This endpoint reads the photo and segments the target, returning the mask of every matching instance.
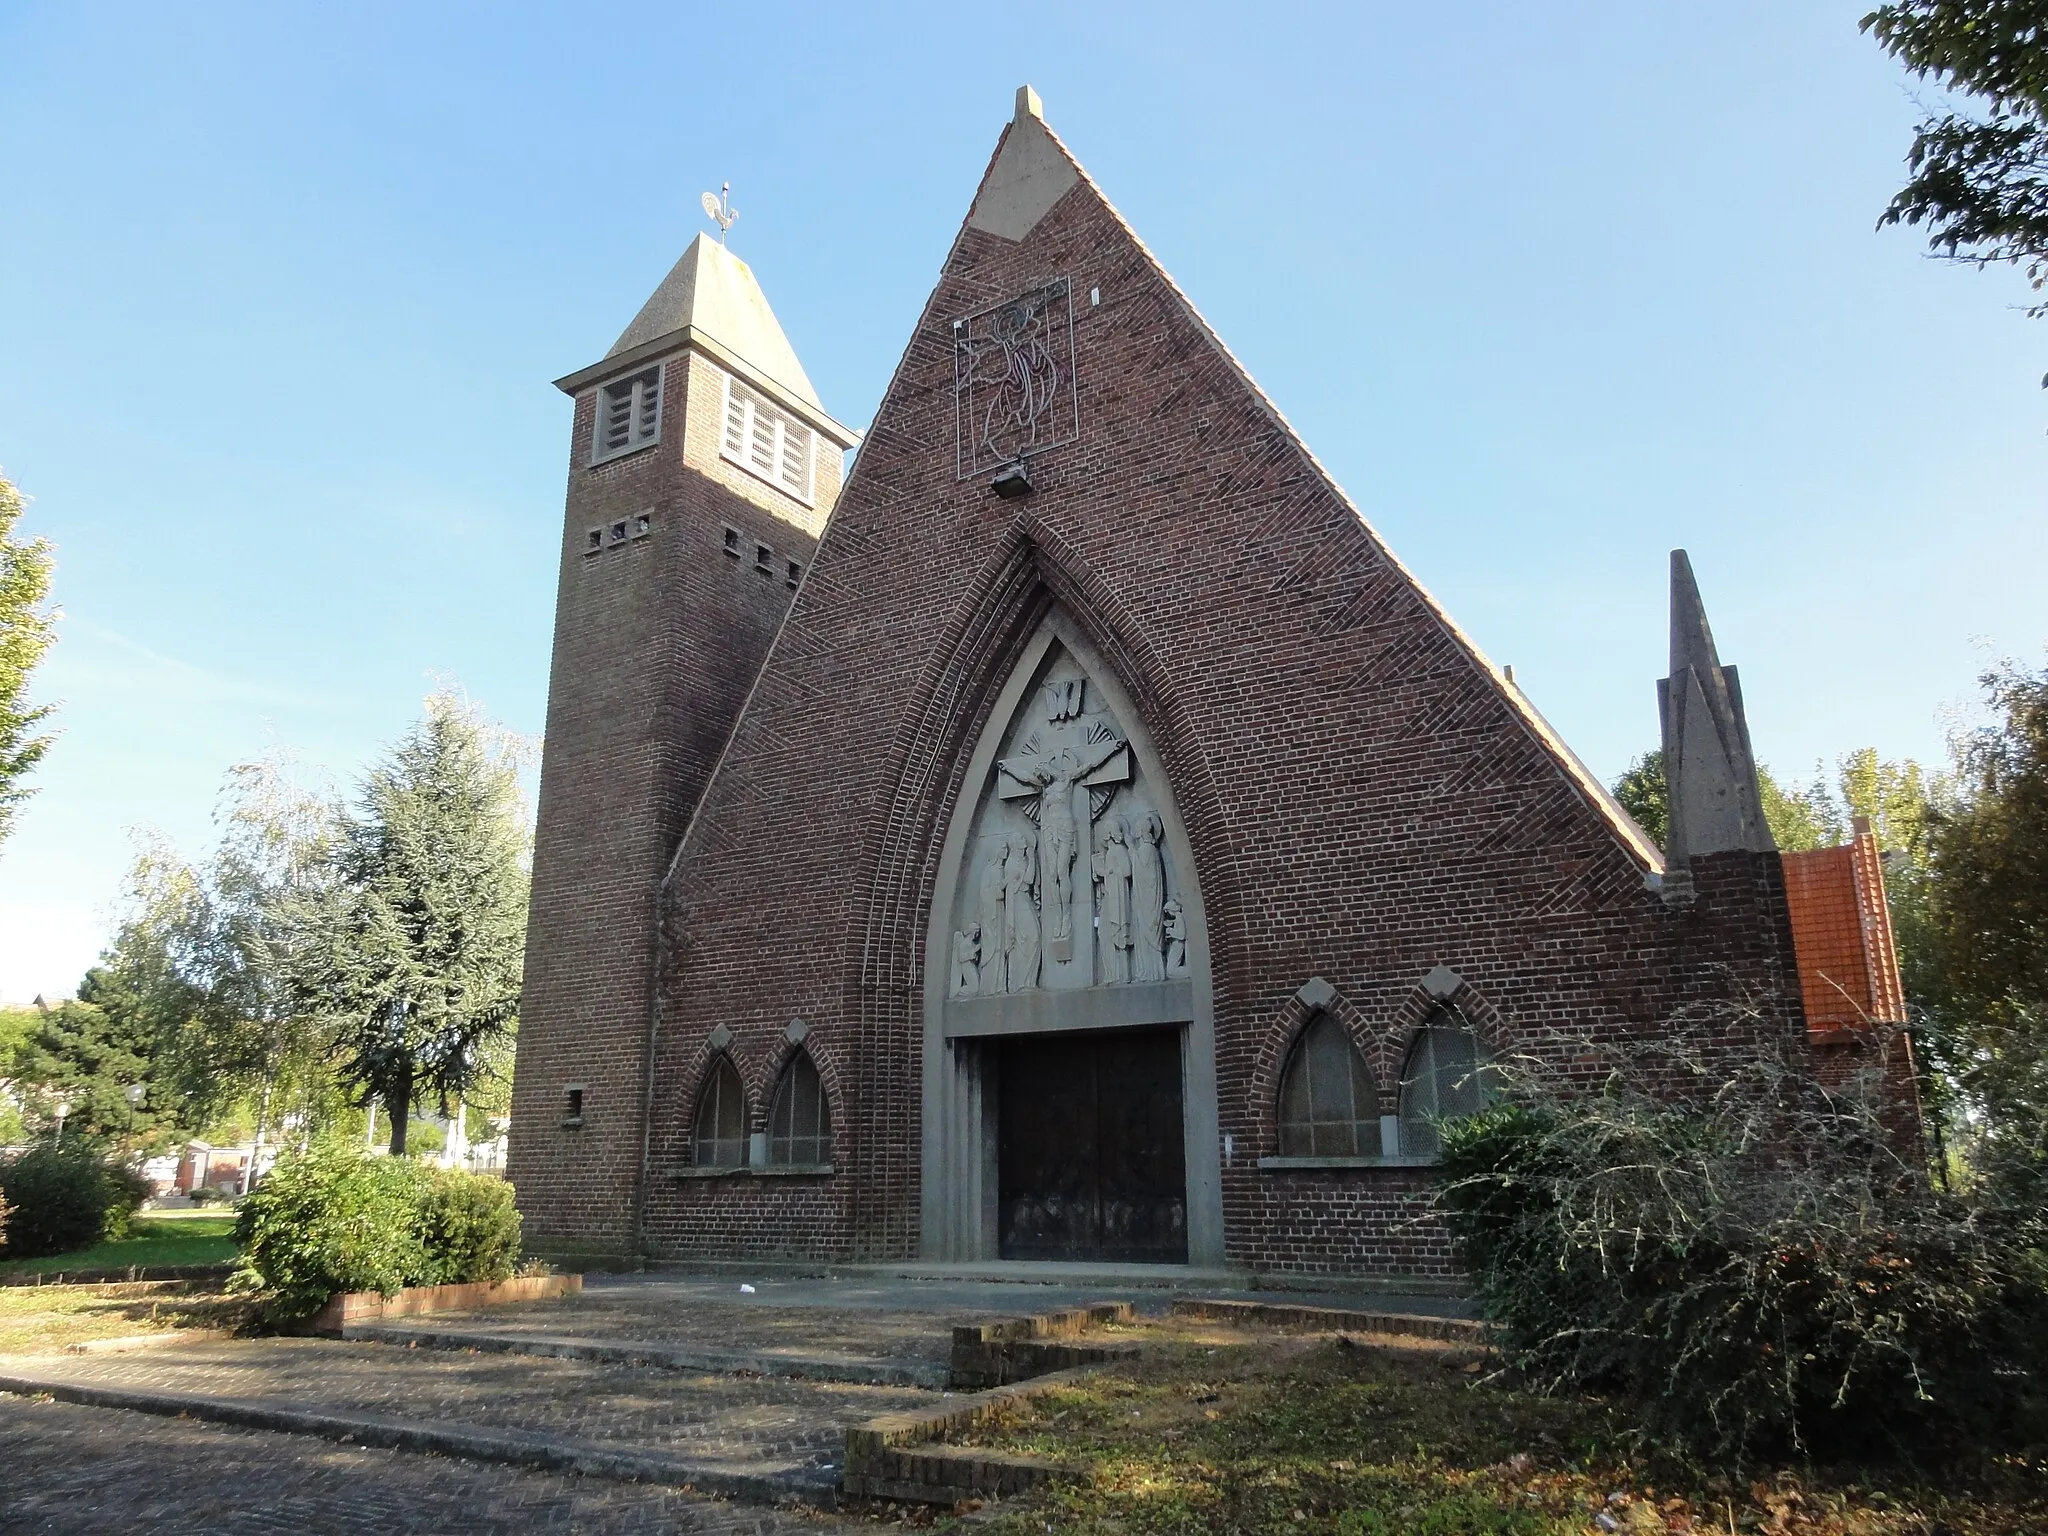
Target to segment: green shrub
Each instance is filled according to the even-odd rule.
[[[458,1172],[439,1170],[405,1157],[372,1158],[353,1145],[329,1143],[282,1159],[241,1206],[235,1235],[243,1256],[238,1285],[271,1292],[280,1317],[300,1317],[317,1310],[334,1291],[376,1291],[388,1296],[407,1286],[503,1279],[511,1273],[518,1252],[519,1224],[509,1184]]]
[[[437,1170],[426,1190],[419,1211],[420,1230],[429,1265],[419,1284],[444,1284],[503,1281],[511,1276],[518,1259],[522,1223],[515,1206],[513,1187],[503,1180],[452,1170]]]
[[[2023,1446],[2048,1434],[2048,1300],[2039,1215],[1939,1194],[1920,1172],[1913,1143],[1887,1129],[1885,1101],[1857,1085],[1827,1093],[1794,1064],[1763,1058],[1709,1069],[1672,1060],[1616,1062],[1600,1090],[1569,1092],[1534,1072],[1521,1074],[1505,1105],[1445,1127],[1438,1198],[1507,1358],[1541,1387],[1603,1387],[1632,1395],[1648,1439],[1688,1456],[1736,1463],[1784,1453],[1939,1457],[1969,1447]]]
[[[87,1145],[38,1144],[0,1163],[0,1202],[13,1208],[6,1222],[6,1252],[10,1258],[43,1257],[87,1248],[104,1239],[126,1236],[133,1214],[147,1196],[148,1186],[138,1173],[113,1163]]]

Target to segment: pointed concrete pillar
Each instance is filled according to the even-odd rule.
[[[1776,846],[1765,820],[1736,668],[1720,663],[1686,551],[1671,552],[1670,676],[1658,684],[1669,806],[1666,891],[1674,900],[1690,892],[1687,865],[1694,855],[1731,851],[1772,852]]]

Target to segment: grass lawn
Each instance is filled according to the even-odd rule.
[[[254,1325],[259,1307],[252,1298],[224,1296],[220,1281],[177,1281],[169,1282],[129,1282],[99,1285],[0,1286],[0,1355],[60,1352],[71,1344],[183,1328],[247,1329]]]
[[[1738,1483],[1632,1456],[1625,1416],[1618,1406],[1594,1399],[1547,1399],[1484,1382],[1476,1353],[1453,1346],[1231,1329],[1174,1320],[1117,1331],[1146,1344],[1144,1358],[1018,1405],[964,1437],[972,1443],[1049,1458],[1078,1470],[1084,1480],[1002,1505],[976,1520],[990,1536],[1234,1536],[1282,1532],[1336,1536],[1576,1536],[1580,1533],[1798,1533],[1802,1536],[2011,1536],[2048,1531],[2048,1467],[1984,1467],[1972,1487],[1928,1488],[1901,1474],[1770,1473]]]
[[[0,1260],[0,1278],[20,1274],[152,1266],[220,1264],[232,1262],[237,1254],[231,1236],[236,1217],[230,1214],[136,1217],[129,1238],[63,1254],[32,1259]]]

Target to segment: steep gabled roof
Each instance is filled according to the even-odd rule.
[[[1454,641],[1490,679],[1511,708],[1623,842],[1653,872],[1662,872],[1665,860],[1657,845],[1513,682],[1497,667],[1391,548],[1175,280],[1070,149],[1044,121],[1042,101],[1027,84],[1018,88],[1013,121],[1006,127],[964,225],[1012,241],[1022,240],[1078,180],[1086,184],[1184,307],[1186,314],[1227,362],[1275,423],[1349,510]]]

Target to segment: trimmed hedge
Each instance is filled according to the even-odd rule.
[[[4,1252],[10,1259],[43,1257],[88,1248],[101,1241],[127,1237],[133,1215],[148,1196],[149,1186],[139,1173],[109,1160],[91,1147],[77,1143],[67,1146],[44,1142],[0,1162],[0,1219],[4,1219]]]
[[[335,1292],[375,1291],[388,1296],[408,1286],[504,1280],[513,1272],[521,1232],[511,1187],[503,1181],[439,1168],[404,1157],[369,1157],[353,1145],[329,1143],[281,1159],[241,1207],[235,1235],[243,1256],[237,1286],[272,1293],[274,1311],[284,1319],[310,1315]]]

